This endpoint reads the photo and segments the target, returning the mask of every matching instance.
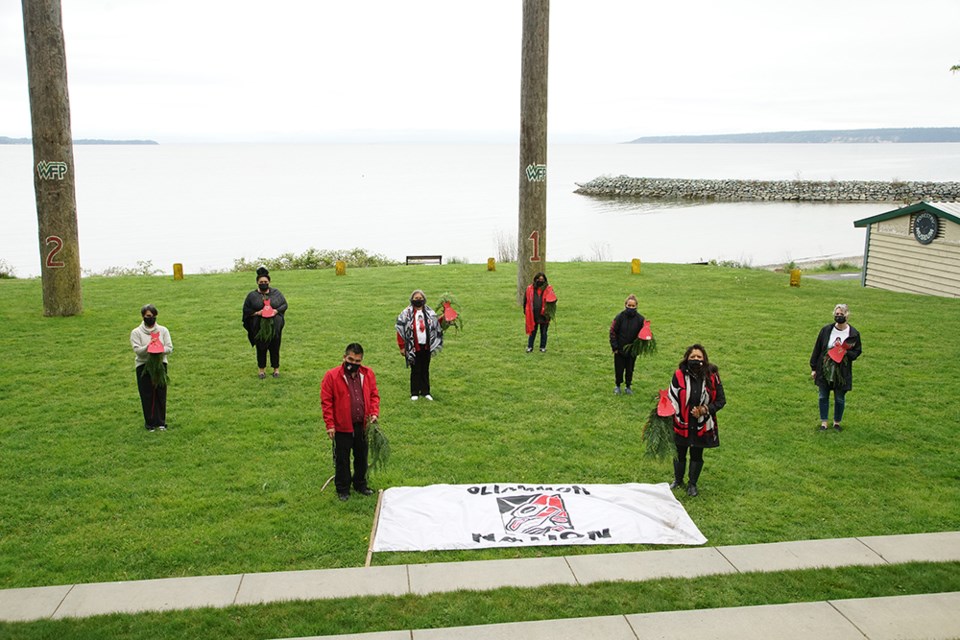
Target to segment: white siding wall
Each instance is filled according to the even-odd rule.
[[[872,224],[867,259],[865,285],[895,291],[952,297],[960,297],[960,225],[941,217],[940,224],[945,225],[943,238],[935,240],[930,245],[920,245],[909,232],[909,215]]]

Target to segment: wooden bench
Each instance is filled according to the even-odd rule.
[[[442,265],[442,255],[408,255],[406,258],[406,265],[412,265],[433,264]]]

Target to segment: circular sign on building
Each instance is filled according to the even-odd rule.
[[[917,214],[914,219],[914,236],[917,241],[922,244],[930,244],[937,236],[939,229],[939,220],[936,215],[928,211],[924,211]]]

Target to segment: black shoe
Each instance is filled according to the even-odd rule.
[[[838,432],[839,432],[843,430],[840,424],[839,423],[835,423],[832,428]]]
[[[669,487],[672,490],[679,488],[683,488],[685,486],[683,482],[681,481],[676,481],[676,480],[670,484]]]
[[[364,489],[356,489],[356,492],[360,494],[365,496],[369,496],[373,494],[374,493],[372,489],[366,488],[362,488]]]
[[[344,502],[348,501],[350,497],[349,493],[338,493],[338,497],[340,501]]]
[[[698,494],[698,490],[696,484],[690,484],[687,489],[687,495],[693,497],[697,496]]]

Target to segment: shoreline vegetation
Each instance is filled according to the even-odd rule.
[[[783,201],[806,202],[885,202],[906,204],[922,200],[937,202],[960,202],[960,182],[887,181],[836,181],[779,180],[775,181],[724,179],[690,179],[633,177],[622,175],[617,177],[601,176],[584,183],[578,183],[575,193],[600,198],[631,198],[643,200],[709,201]]]

